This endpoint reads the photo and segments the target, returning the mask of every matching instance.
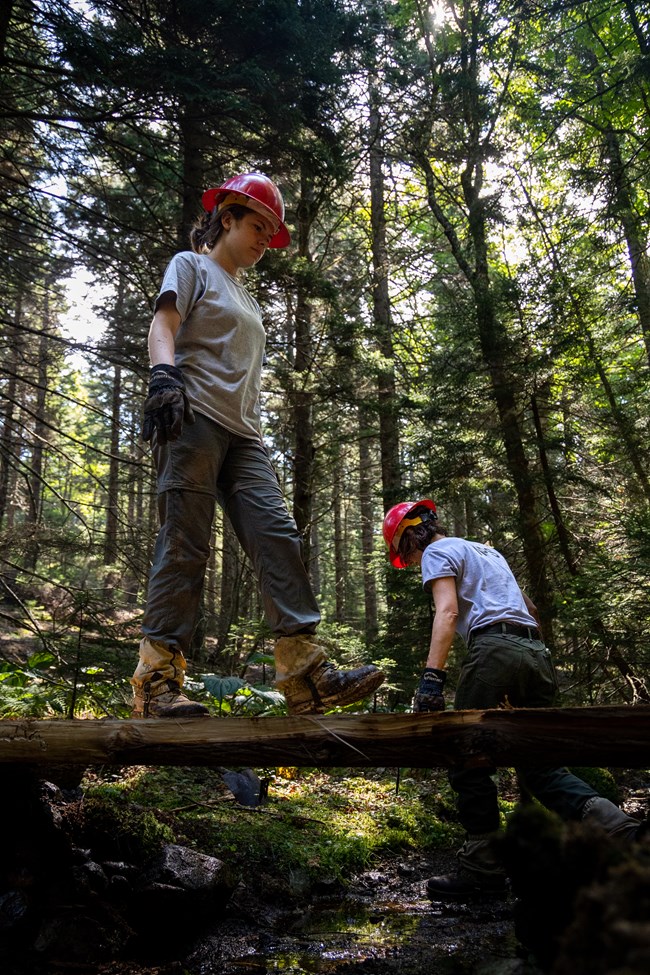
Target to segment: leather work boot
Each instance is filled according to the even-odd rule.
[[[153,674],[151,680],[146,681],[139,687],[134,687],[134,699],[132,711],[132,718],[183,718],[207,716],[210,712],[203,704],[189,699],[183,692],[179,683],[171,679],[163,680],[154,680],[161,675]]]
[[[347,705],[362,701],[373,693],[385,679],[385,675],[371,664],[347,671],[339,670],[328,658],[328,648],[313,634],[300,633],[276,638],[274,650],[276,675],[275,680],[276,686],[284,694],[289,714],[321,713],[334,707]]]
[[[508,890],[508,883],[505,874],[495,874],[489,875],[473,874],[467,871],[461,871],[456,874],[435,876],[427,882],[427,894],[430,900],[461,900],[485,897],[497,897],[506,895]]]
[[[365,665],[349,671],[339,670],[332,662],[322,661],[311,671],[301,676],[288,678],[280,688],[285,697],[287,708],[290,714],[321,713],[338,706],[343,706],[359,702],[370,696],[383,682],[386,676],[374,665]]]

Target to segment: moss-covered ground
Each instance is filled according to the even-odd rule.
[[[104,852],[114,856],[144,857],[163,842],[177,842],[223,860],[248,877],[255,875],[260,885],[294,881],[306,886],[325,881],[340,881],[394,852],[453,848],[461,836],[452,793],[442,772],[402,769],[398,780],[396,770],[326,770],[283,768],[254,770],[269,788],[265,803],[253,808],[241,806],[227,788],[219,771],[207,768],[165,768],[139,767],[105,772],[98,770],[89,771],[83,783],[87,826],[94,841],[115,845]]]

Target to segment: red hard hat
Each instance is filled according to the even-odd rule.
[[[276,231],[269,243],[269,248],[280,248],[288,246],[291,240],[290,235],[284,223],[284,205],[282,195],[273,181],[265,175],[257,173],[244,173],[230,178],[220,187],[208,189],[203,193],[202,201],[205,211],[210,212],[217,206],[222,207],[238,203],[249,207],[268,219]]]
[[[409,513],[422,505],[435,513],[436,509],[435,503],[427,498],[416,502],[402,502],[391,507],[385,516],[383,524],[383,536],[389,550],[388,554],[392,565],[397,568],[405,567],[397,551],[401,537],[405,528],[422,522],[422,518],[408,519]]]

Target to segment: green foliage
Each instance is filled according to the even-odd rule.
[[[416,783],[415,779],[404,779],[396,796],[394,777],[385,773],[370,773],[364,777],[345,769],[326,772],[293,769],[259,770],[260,775],[269,778],[269,797],[266,806],[246,810],[233,803],[217,772],[209,769],[159,769],[134,769],[121,783],[98,782],[94,776],[88,793],[93,805],[93,814],[104,824],[114,818],[118,831],[127,820],[127,810],[134,809],[135,823],[141,823],[144,809],[155,812],[155,818],[173,833],[177,842],[188,843],[258,877],[260,885],[303,883],[308,885],[327,878],[341,880],[369,865],[376,855],[410,849],[444,848],[457,841],[461,832],[455,823],[436,819],[431,797],[450,790],[444,776],[428,773]],[[146,836],[157,842],[161,834],[148,818]],[[141,835],[145,826],[138,826]]]
[[[224,677],[214,674],[202,674],[201,679],[201,684],[205,689],[217,702],[219,716],[236,715],[256,715],[282,713],[286,710],[283,694],[264,685],[253,685],[240,678],[233,676]],[[194,681],[186,681],[187,686],[196,689],[200,685]]]
[[[334,658],[344,665],[381,658],[391,672],[373,707],[407,708],[428,646],[429,607],[415,574],[387,572],[379,524],[387,490],[434,497],[451,531],[495,545],[507,556],[526,590],[539,589],[567,700],[572,703],[647,702],[650,457],[648,206],[648,81],[645,22],[633,3],[528,5],[480,2],[464,17],[458,4],[380,3],[368,7],[320,0],[305,5],[269,0],[250,5],[214,0],[175,5],[153,0],[143,20],[129,4],[75,4],[11,5],[3,39],[2,194],[17,204],[0,215],[0,272],[6,309],[2,323],[0,533],[3,590],[34,642],[8,657],[0,675],[0,714],[125,714],[155,527],[150,458],[138,435],[147,368],[146,332],[161,271],[200,209],[200,189],[240,169],[265,168],[282,184],[295,243],[289,251],[269,253],[246,283],[263,305],[269,352],[263,403],[265,434],[287,498],[309,495],[310,564]],[[217,525],[205,600],[214,711],[224,715],[282,713],[282,701],[264,680],[246,682],[244,668],[266,639],[254,574],[240,552],[227,561],[225,532]],[[62,332],[66,312],[63,280],[75,268],[89,273],[106,334],[81,360]],[[369,86],[379,93],[377,131],[369,142]],[[299,484],[296,429],[313,464]],[[382,466],[393,445],[400,460],[388,486]],[[370,152],[377,154],[384,185],[368,182]],[[385,272],[387,314],[378,315],[379,281]],[[372,552],[360,532],[364,517],[373,521]],[[296,400],[307,403],[308,431],[297,421]],[[379,256],[377,227],[386,221],[386,253]],[[54,657],[27,664],[37,645]],[[195,668],[200,674],[205,646],[197,639]],[[386,421],[394,421],[396,444],[387,442]],[[379,391],[388,376],[395,382],[390,398]],[[242,685],[225,690],[233,673]]]
[[[127,858],[143,863],[161,848],[163,844],[174,842],[174,834],[168,826],[161,822],[152,808],[140,807],[130,802],[124,792],[109,787],[90,791],[83,803],[83,833],[85,841],[106,858]]]

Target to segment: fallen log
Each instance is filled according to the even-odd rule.
[[[650,768],[650,706],[457,711],[422,714],[335,714],[326,716],[121,720],[0,720],[0,762],[35,765],[130,765],[360,767],[446,767],[460,762],[469,766],[569,765]]]

